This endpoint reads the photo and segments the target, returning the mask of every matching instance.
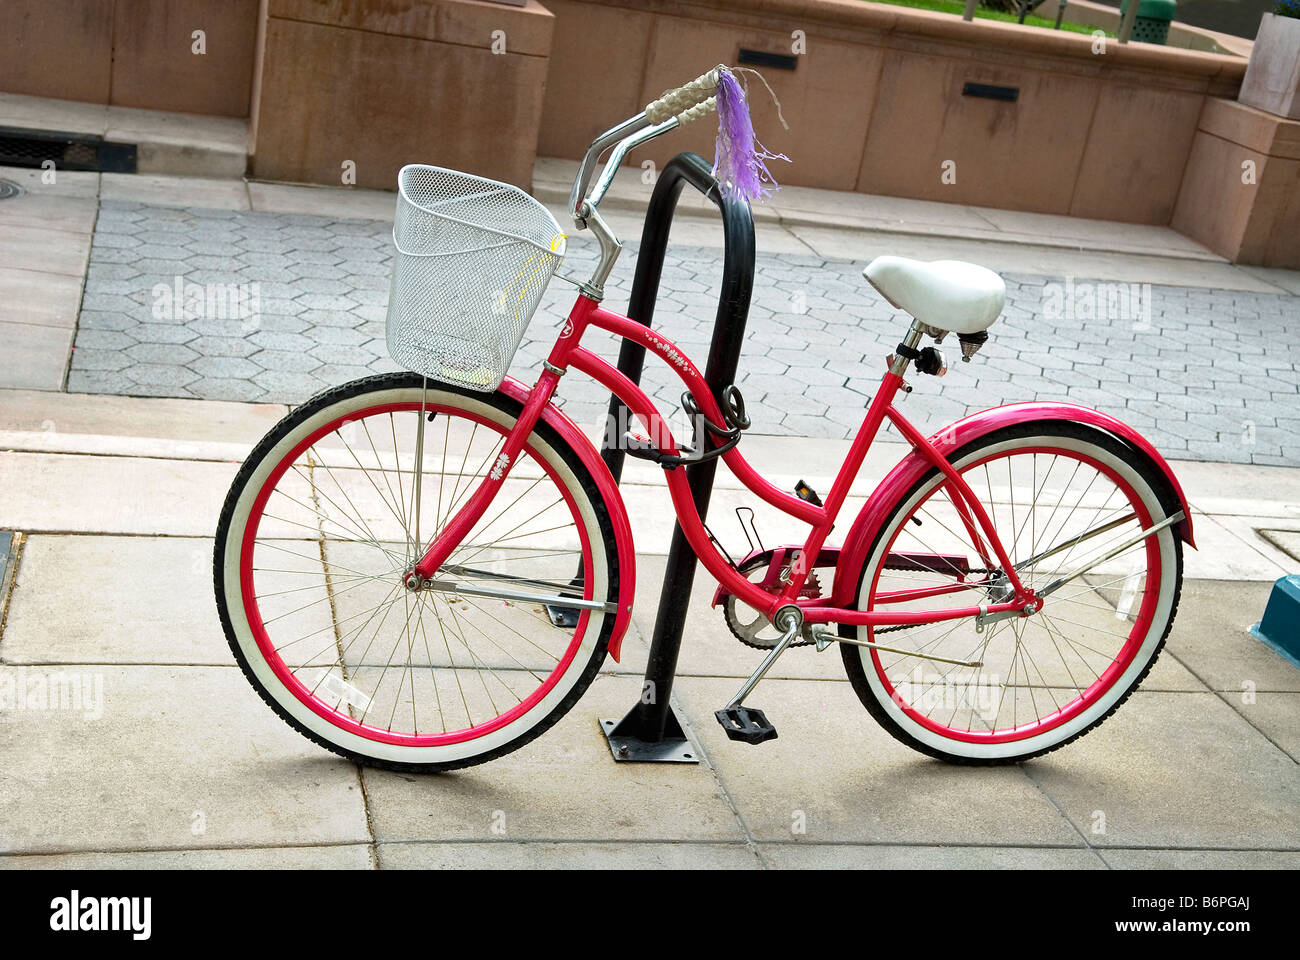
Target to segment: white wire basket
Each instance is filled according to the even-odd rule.
[[[387,316],[387,346],[396,363],[436,380],[486,392],[495,390],[506,374],[527,326],[556,268],[564,257],[567,239],[546,207],[515,186],[429,165],[407,165],[399,172],[399,192],[393,234],[396,248]]]

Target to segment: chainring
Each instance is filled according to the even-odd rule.
[[[764,615],[739,601],[734,595],[724,594],[722,599],[724,619],[733,635],[742,643],[756,649],[770,649],[776,645],[780,635]],[[771,559],[770,555],[757,557],[739,566],[738,571],[748,577],[750,573],[765,571]],[[876,626],[872,634],[877,635],[912,629],[922,625],[918,624],[901,624],[890,626]],[[792,642],[790,646],[806,646],[816,642],[811,634],[811,625],[803,624],[801,639]],[[815,571],[810,571],[804,588],[820,592],[820,581]],[[970,573],[997,573],[983,568],[971,568]],[[741,608],[750,615],[748,620],[741,621]],[[772,632],[770,636],[765,637],[759,634],[766,627]]]
[[[733,635],[742,643],[756,649],[772,649],[780,639],[780,633],[763,614],[738,600],[734,595],[724,594],[722,601],[724,619]],[[738,571],[748,578],[751,573],[763,573],[771,562],[771,556],[759,556],[739,567]],[[790,646],[806,646],[815,642],[811,634],[811,625],[804,624],[801,638],[792,642]],[[815,571],[809,571],[804,590],[814,591],[813,596],[820,592],[820,580]],[[761,635],[765,629],[769,636]]]

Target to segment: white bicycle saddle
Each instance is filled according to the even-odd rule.
[[[985,330],[999,317],[1005,302],[1005,285],[1001,277],[992,270],[963,261],[943,260],[928,262],[893,256],[879,256],[863,270],[864,275],[889,303],[932,327],[960,334],[971,334]]]

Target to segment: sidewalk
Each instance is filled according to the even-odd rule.
[[[1255,533],[1257,527],[1300,531],[1300,469],[1179,464],[1194,509],[1199,551],[1187,553],[1187,580],[1175,630],[1151,677],[1118,714],[1083,740],[1036,762],[1013,768],[954,768],[927,760],[894,742],[871,721],[851,691],[837,656],[800,648],[782,660],[756,698],[780,729],[780,739],[755,748],[726,741],[711,715],[752,668],[757,654],[737,644],[708,602],[712,587],[701,574],[691,600],[675,702],[706,760],[697,767],[615,765],[595,720],[624,712],[638,696],[670,528],[661,471],[632,463],[624,484],[640,555],[636,613],[622,664],[611,662],[581,702],[558,727],[511,757],[455,774],[425,778],[359,769],[301,740],[263,705],[230,660],[212,602],[210,561],[216,512],[240,458],[285,408],[220,402],[18,393],[0,393],[0,528],[27,531],[0,641],[0,675],[70,674],[103,683],[102,714],[20,711],[0,721],[0,865],[420,867],[510,866],[919,867],[1297,867],[1300,863],[1299,671],[1244,632],[1262,608],[1271,579],[1296,563]],[[746,455],[784,482],[792,462],[814,486],[827,483],[844,442],[752,436]],[[730,477],[720,487],[711,515],[724,543],[741,540],[727,512],[740,499]],[[900,453],[896,446],[872,454],[858,496]],[[774,541],[788,534],[760,513],[759,528]],[[801,810],[807,833],[791,830]]]
[[[391,367],[382,341],[392,194],[188,178],[61,173],[55,186],[29,171],[0,170],[30,192],[0,206],[0,531],[20,531],[11,597],[0,596],[0,677],[73,675],[103,686],[99,716],[65,710],[0,712],[0,868],[42,865],[356,867],[552,866],[883,867],[1300,867],[1300,671],[1248,635],[1275,578],[1300,569],[1300,274],[1233,267],[1167,231],[791,189],[757,212],[759,265],[740,381],[756,426],[744,440],[746,457],[775,482],[827,488],[903,322],[858,275],[876,253],[974,259],[1007,275],[1010,305],[984,352],[938,381],[922,377],[904,412],[932,429],[972,408],[1037,396],[1079,400],[1132,421],[1170,457],[1192,505],[1199,551],[1187,551],[1183,600],[1171,639],[1148,680],[1115,717],[1079,743],[1019,768],[952,768],[911,753],[875,725],[850,690],[838,655],[800,648],[781,661],[756,698],[780,730],[780,739],[754,748],[726,740],[711,716],[757,661],[707,605],[713,586],[702,573],[691,597],[675,702],[706,762],[694,767],[614,765],[595,718],[623,714],[639,694],[672,524],[662,470],[629,462],[623,486],[638,548],[638,598],[622,664],[611,662],[567,718],[528,748],[488,765],[434,778],[361,770],[300,738],[265,707],[233,663],[212,603],[212,538],[221,501],[245,453],[288,408],[328,384]],[[722,230],[700,200],[683,199],[655,324],[702,358],[716,305]],[[177,279],[200,284],[260,283],[259,322],[156,317],[152,289]],[[1047,319],[1044,302],[1064,283],[1151,283],[1150,318]],[[534,369],[573,291],[554,282],[518,362]],[[720,470],[710,524],[730,550],[742,543],[731,510],[754,501]],[[635,242],[645,192],[633,174],[610,200],[610,223]],[[594,435],[605,403],[598,390],[566,377],[565,409]],[[845,510],[855,510],[904,448],[888,441],[874,449]],[[757,522],[766,542],[801,539],[805,530],[760,507]],[[562,222],[562,166],[542,162],[537,187]],[[635,251],[632,241],[609,288],[612,306],[625,307]],[[668,412],[682,389],[651,368],[645,382]],[[565,269],[580,273],[593,258],[589,235],[575,236]]]

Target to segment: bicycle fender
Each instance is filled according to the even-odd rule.
[[[601,456],[585,433],[555,405],[547,403],[540,417],[568,443],[594,478],[599,492],[609,513],[616,537],[619,580],[618,608],[609,642],[609,654],[617,663],[621,659],[621,645],[630,621],[635,589],[635,553],[630,522],[619,489]],[[500,392],[522,405],[527,401],[531,388],[508,376],[499,387]]]
[[[1014,403],[972,414],[931,435],[928,439],[946,458],[962,446],[997,429],[1038,420],[1059,420],[1072,421],[1099,428],[1133,447],[1152,461],[1164,475],[1179,502],[1185,518],[1176,526],[1180,536],[1189,546],[1195,548],[1190,507],[1175,474],[1153,445],[1131,427],[1111,416],[1079,405],[1043,401]],[[913,450],[891,470],[869,497],[847,534],[836,571],[832,599],[835,606],[847,606],[855,602],[858,578],[872,545],[890,510],[933,465],[920,452]]]

